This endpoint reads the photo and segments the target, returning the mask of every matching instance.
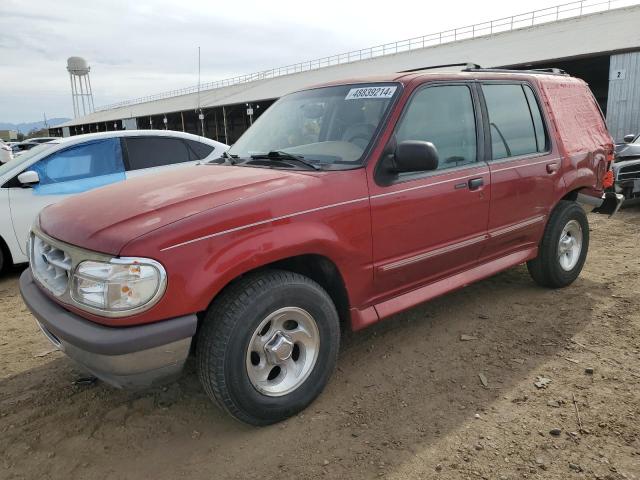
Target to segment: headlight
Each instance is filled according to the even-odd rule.
[[[131,314],[151,307],[163,295],[166,284],[166,275],[163,267],[156,261],[145,259],[121,258],[114,259],[109,262],[91,261],[83,261],[75,269],[72,280],[71,297],[77,303],[99,313],[110,314],[114,316]]]

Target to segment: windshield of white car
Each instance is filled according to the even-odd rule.
[[[51,142],[49,143],[43,143],[36,146],[28,150],[11,160],[4,164],[0,165],[0,175],[1,175],[12,170],[18,166],[25,163],[35,156],[44,151],[48,149],[57,144],[57,142]]]
[[[399,85],[391,83],[374,83],[325,87],[298,92],[283,97],[271,106],[233,146],[228,153],[236,164],[277,168],[309,169],[309,163],[322,168],[352,168],[360,166],[368,149],[400,90]]]

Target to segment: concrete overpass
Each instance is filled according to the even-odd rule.
[[[626,133],[640,132],[640,5],[620,7],[621,1],[580,1],[438,33],[247,75],[203,85],[199,96],[201,110],[198,110],[198,94],[195,87],[124,102],[74,120],[52,130],[52,134],[67,135],[126,128],[166,128],[201,134],[228,143],[233,143],[257,116],[276,99],[285,94],[310,85],[338,79],[406,70],[432,65],[462,62],[474,62],[486,67],[506,67],[521,68],[558,67],[588,82],[607,117],[608,125],[615,139],[620,140]],[[247,104],[253,108],[253,115],[248,115]]]

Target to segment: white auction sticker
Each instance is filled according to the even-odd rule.
[[[397,87],[395,86],[383,86],[379,87],[370,87],[352,88],[348,93],[345,98],[345,100],[363,99],[378,98],[391,98],[395,92]]]

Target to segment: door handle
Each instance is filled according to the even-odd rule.
[[[556,172],[559,168],[559,166],[557,162],[553,162],[546,165],[546,169],[547,173],[551,174]]]
[[[484,183],[483,178],[479,177],[481,178],[476,178],[468,180],[469,189],[471,190],[475,190],[479,188],[484,185]]]

